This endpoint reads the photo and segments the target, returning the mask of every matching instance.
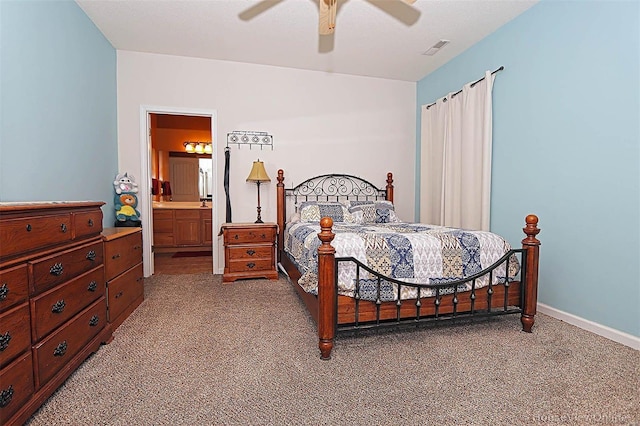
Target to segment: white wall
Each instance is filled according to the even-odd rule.
[[[276,221],[275,183],[278,168],[285,169],[285,186],[290,187],[311,176],[332,172],[353,174],[368,180],[380,187],[384,187],[387,171],[394,173],[395,196],[398,215],[405,220],[413,220],[415,199],[414,188],[416,83],[241,63],[122,51],[117,52],[118,143],[119,170],[131,173],[143,182],[140,142],[140,106],[159,106],[189,110],[215,110],[217,114],[214,160],[217,167],[216,183],[218,198],[215,202],[214,229],[225,220],[223,177],[226,133],[235,130],[265,131],[273,135],[274,150],[231,146],[230,191],[234,222],[255,222],[257,201],[256,186],[245,182],[253,161],[260,158],[273,182],[261,186],[262,217],[264,221]],[[216,265],[221,265],[222,259],[219,246]]]

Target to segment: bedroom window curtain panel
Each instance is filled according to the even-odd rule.
[[[428,108],[423,104],[421,116],[421,172],[420,221],[424,223],[468,229],[489,231],[490,223],[491,156],[492,148],[492,89],[495,76],[488,70],[484,78],[473,85],[468,82],[456,96],[451,93],[440,99]]]

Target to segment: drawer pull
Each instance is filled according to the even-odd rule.
[[[99,317],[97,315],[93,315],[95,316],[92,316],[89,322],[89,326],[94,327],[98,325],[99,321]]]
[[[1,335],[0,336],[0,352],[4,351],[9,345],[10,339],[11,341],[11,336],[9,332],[7,331],[5,334]]]
[[[113,261],[114,260],[118,258],[120,258],[120,254],[119,253],[112,256]]]
[[[31,224],[27,224],[26,227],[26,231],[29,232],[33,229],[32,228]]]
[[[234,239],[236,239],[236,241],[239,237],[239,235],[237,234],[235,234]]]
[[[251,250],[247,250],[246,253],[251,256],[252,256],[256,253],[255,251],[250,249]]]
[[[247,263],[247,267],[250,269],[254,268],[256,265],[256,264],[252,262],[248,262],[250,263]]]
[[[90,292],[95,292],[97,288],[97,282],[94,280],[90,282],[87,289]]]
[[[142,247],[139,245],[137,245],[133,247],[134,250],[138,250]]]
[[[63,312],[66,305],[64,299],[62,299],[58,301],[53,305],[51,310],[53,314],[54,313],[58,314]]]
[[[91,250],[87,253],[86,258],[86,259],[90,261],[94,261],[96,257],[96,252],[93,250]]]
[[[7,406],[11,401],[13,396],[14,391],[12,385],[10,385],[7,389],[3,389],[1,393],[0,394],[0,408],[3,408]]]
[[[261,237],[262,239],[266,239],[266,234],[263,233]]]
[[[62,233],[66,233],[67,231],[67,227],[65,223],[62,223],[60,227],[60,229]]]
[[[50,269],[50,274],[57,276],[63,275],[62,274],[64,269],[62,263],[55,263]]]
[[[62,356],[66,353],[67,347],[67,342],[65,341],[60,342],[54,351],[53,355],[58,357]]]
[[[9,289],[7,285],[7,283],[3,283],[1,287],[0,285],[0,301],[2,301],[6,299],[8,295],[9,291]]]
[[[120,298],[123,294],[122,290],[121,292],[119,292],[115,295],[115,299],[116,299]]]
[[[88,225],[89,227],[93,227],[94,225],[94,223],[92,219],[89,219],[88,221]]]

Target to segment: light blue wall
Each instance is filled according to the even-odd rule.
[[[0,201],[81,200],[96,200],[110,203],[103,208],[105,226],[113,226],[114,215],[112,182],[117,172],[116,51],[74,1],[15,1],[0,0],[0,41],[1,45],[0,86]]]
[[[555,308],[636,336],[640,336],[640,149],[640,3],[635,1],[543,1],[420,81],[417,86],[418,118],[421,104],[426,104],[502,65],[506,68],[497,74],[494,85],[494,136],[491,228],[519,247],[526,213],[539,215],[541,249],[539,301]]]

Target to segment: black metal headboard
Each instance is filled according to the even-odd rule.
[[[387,199],[387,189],[380,189],[368,181],[352,175],[342,174],[326,174],[311,178],[301,183],[293,188],[285,189],[285,194],[288,199],[292,200],[296,208],[299,203],[305,201],[335,201],[358,200],[383,200]]]

